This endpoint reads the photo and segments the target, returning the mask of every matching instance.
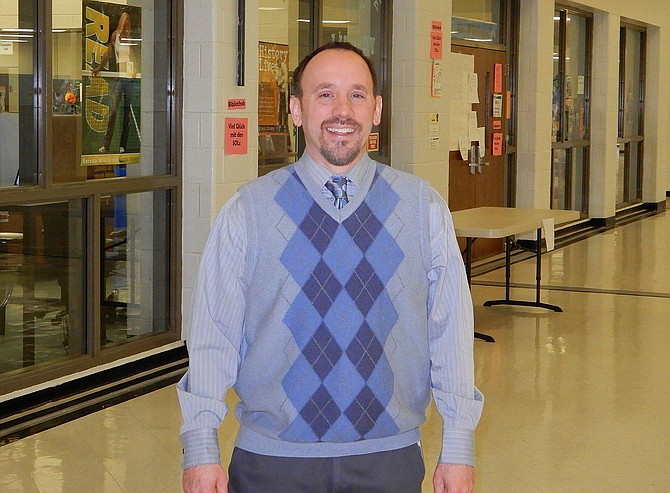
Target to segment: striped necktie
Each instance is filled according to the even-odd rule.
[[[348,181],[345,176],[334,176],[329,180],[327,181],[325,186],[333,195],[333,202],[335,206],[339,209],[343,208],[347,204],[349,200],[347,193],[347,185]]]

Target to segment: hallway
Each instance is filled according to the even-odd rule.
[[[670,278],[670,212],[666,212],[615,229],[543,255],[542,300],[563,307],[563,314],[525,307],[482,307],[484,300],[503,297],[503,268],[475,278],[473,289],[477,330],[495,336],[496,344],[475,341],[476,383],[487,399],[483,416],[477,432],[477,493],[583,493],[664,492],[670,490],[670,471],[666,465],[670,452]],[[180,491],[180,448],[178,433],[181,420],[173,385],[0,448],[0,490],[4,493],[168,493]],[[440,444],[439,421],[433,408],[422,431],[428,472],[423,492],[432,492],[430,481]],[[513,298],[533,299],[535,260],[531,259],[512,266]],[[229,416],[221,430],[223,459],[229,458],[236,423]]]

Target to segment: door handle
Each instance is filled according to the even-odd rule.
[[[483,173],[483,167],[490,164],[487,162],[482,162],[482,158],[479,152],[479,145],[472,145],[470,149],[470,159],[468,165],[470,169],[470,174]]]

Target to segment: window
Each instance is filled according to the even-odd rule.
[[[58,2],[11,1],[4,2],[0,25],[0,209],[0,369],[2,393],[156,347],[178,339],[179,292],[175,273],[178,269],[180,175],[176,160],[179,123],[176,67],[180,66],[178,1],[167,0],[65,0]]]
[[[618,142],[619,152],[619,158],[617,172],[617,187],[616,202],[618,208],[641,201],[642,193],[643,152],[644,137],[643,135],[646,37],[644,32],[632,26],[622,26],[620,31],[619,98]]]
[[[387,23],[391,16],[386,3],[375,0],[347,0],[343,1],[327,0],[263,0],[259,7],[260,40],[259,47],[259,176],[297,160],[304,148],[301,131],[293,125],[289,115],[288,102],[290,95],[290,83],[293,71],[300,61],[314,49],[323,44],[333,41],[348,41],[361,49],[372,61],[377,73],[379,90],[384,99],[384,110],[381,124],[372,130],[370,153],[373,158],[383,162],[389,162],[390,108],[389,68],[387,38],[389,29]]]
[[[568,209],[587,212],[589,160],[589,108],[591,35],[592,23],[591,18],[566,9],[556,9],[555,16],[553,67],[552,122],[552,166],[551,207],[555,209]]]
[[[484,0],[477,2],[473,2],[469,0],[453,0],[452,7],[452,17],[451,34],[452,38],[475,42],[488,43],[503,43],[502,37],[501,12],[505,10],[501,7],[501,0]]]

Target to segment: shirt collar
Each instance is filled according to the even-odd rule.
[[[322,187],[334,174],[322,165],[318,163],[305,150],[304,157],[306,157],[307,170],[309,175],[315,182],[317,186]],[[360,186],[367,170],[371,164],[371,160],[366,153],[353,168],[350,169],[346,174],[347,179],[351,180],[355,184]]]

